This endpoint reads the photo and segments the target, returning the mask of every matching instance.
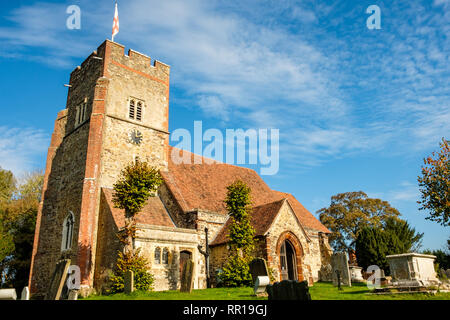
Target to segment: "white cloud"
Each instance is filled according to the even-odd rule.
[[[173,87],[182,89],[186,96],[175,98],[186,102],[187,107],[199,106],[203,117],[216,117],[226,127],[280,128],[282,157],[293,166],[316,165],[334,158],[365,152],[409,153],[421,151],[437,144],[441,137],[449,134],[450,109],[449,105],[450,89],[446,83],[450,75],[450,44],[445,36],[450,32],[448,14],[443,11],[429,12],[419,3],[409,3],[404,6],[395,3],[389,4],[390,16],[385,28],[376,33],[354,32],[355,26],[347,23],[353,18],[355,24],[364,16],[361,4],[344,17],[339,15],[338,6],[308,3],[297,6],[291,0],[283,4],[257,1],[224,4],[218,1],[182,0],[163,1],[131,0],[119,5],[121,28],[116,40],[172,65],[171,81]],[[5,45],[0,51],[3,56],[30,57],[27,48],[44,48],[41,56],[33,55],[32,59],[60,65],[75,65],[72,60],[86,57],[111,30],[113,8],[111,4],[79,1],[82,12],[82,30],[78,32],[65,29],[65,6],[48,3],[21,7],[7,14],[13,26],[0,28],[0,38]],[[286,20],[299,22],[303,28],[299,33],[282,24]],[[342,33],[337,39],[334,32],[325,32],[327,26]],[[446,5],[449,1],[435,0],[434,5]],[[386,29],[390,24],[395,30]]]
[[[37,169],[42,169],[45,164],[41,160],[46,158],[44,157],[49,145],[49,135],[42,130],[31,128],[13,128],[4,126],[0,126],[0,167],[12,171],[17,176],[19,176],[25,172]]]

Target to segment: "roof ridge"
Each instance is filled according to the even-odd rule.
[[[205,159],[209,161],[211,161],[214,163],[205,163],[203,162],[199,164],[194,163],[188,164],[191,165],[205,165],[203,164],[212,165],[223,165],[230,166],[242,169],[247,169],[245,170],[253,171],[257,174],[256,170],[242,166],[235,165],[220,161],[210,158],[202,156],[187,150],[182,149],[172,146],[169,145],[169,148],[176,149],[180,151],[186,152],[193,156],[194,157],[199,157],[203,159]],[[185,163],[180,163],[183,164]]]

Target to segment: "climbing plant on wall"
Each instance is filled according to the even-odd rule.
[[[244,182],[237,180],[227,188],[227,197],[225,201],[226,207],[230,216],[231,224],[229,233],[230,257],[227,263],[224,267],[221,274],[221,280],[224,286],[245,286],[252,285],[251,275],[248,264],[252,258],[252,252],[254,248],[254,237],[255,231],[251,224],[251,198],[250,196],[251,190]]]

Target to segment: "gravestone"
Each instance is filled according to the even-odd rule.
[[[321,268],[318,273],[320,282],[321,281],[328,282],[330,282],[332,281],[332,268],[330,264],[325,264],[321,266]]]
[[[270,280],[268,276],[258,276],[255,282],[254,287],[254,294],[257,295],[262,295],[266,293],[266,286],[270,284]]]
[[[23,288],[21,295],[21,300],[28,300],[30,299],[30,295],[28,287],[27,286]]]
[[[351,276],[351,282],[364,282],[364,279],[362,273],[362,267],[355,266],[351,266],[349,267]]]
[[[290,280],[284,280],[280,282],[276,282],[272,285],[267,285],[266,289],[268,293],[268,300],[311,300],[311,298],[307,281],[302,281],[302,282]]]
[[[344,252],[337,252],[332,254],[331,258],[332,276],[333,284],[334,286],[338,286],[338,281],[337,272],[335,271],[339,271],[341,285],[350,286],[351,286],[351,276],[349,268],[347,254]]]
[[[77,300],[78,298],[78,290],[70,290],[68,294],[68,300]]]
[[[69,259],[65,259],[59,261],[56,265],[53,275],[51,279],[50,286],[45,298],[45,300],[60,300],[61,293],[66,281],[67,275],[71,260]]]
[[[17,298],[16,290],[13,288],[9,289],[0,289],[0,300],[16,300]]]
[[[191,259],[187,260],[186,260],[181,277],[181,281],[180,290],[182,292],[186,292],[191,293],[193,288],[194,281],[193,273],[194,269],[194,265],[193,261]]]
[[[269,276],[267,264],[265,260],[266,259],[259,258],[255,258],[249,263],[249,267],[252,278],[252,282],[254,285],[256,281],[259,276]]]
[[[447,279],[448,277],[450,280],[450,269],[448,269],[444,272],[446,272]]]
[[[130,270],[129,270],[125,272],[124,279],[124,292],[127,294],[129,294],[133,292],[134,290],[134,272]]]

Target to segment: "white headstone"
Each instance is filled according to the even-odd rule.
[[[29,290],[27,286],[23,288],[21,295],[21,300],[29,300],[30,296]]]
[[[0,289],[0,300],[16,300],[17,298],[16,290],[13,288],[11,289]]]
[[[354,266],[350,266],[349,269],[350,269],[351,279],[352,282],[364,282],[364,279],[362,275],[362,267]]]
[[[268,276],[258,276],[256,279],[254,288],[254,292],[257,296],[257,294],[261,294],[266,292],[266,286],[270,284],[270,280]]]

